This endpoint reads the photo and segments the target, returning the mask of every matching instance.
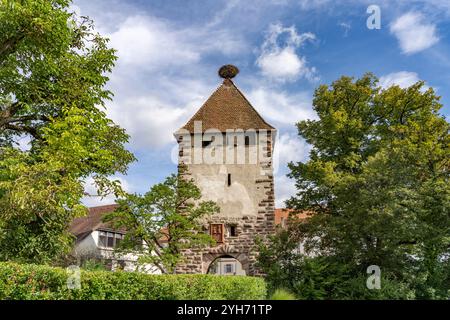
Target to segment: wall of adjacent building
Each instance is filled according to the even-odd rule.
[[[137,271],[152,274],[161,274],[161,271],[153,265],[149,264],[137,265],[138,255],[130,253],[124,254],[119,254],[112,248],[104,248],[99,246],[99,230],[95,230],[75,245],[73,252],[75,257],[84,258],[94,258],[107,260],[111,260],[112,264],[112,270],[118,269],[123,267],[123,270],[128,271]]]

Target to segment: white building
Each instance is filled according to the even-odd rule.
[[[118,207],[115,203],[111,205],[107,205],[89,208],[89,212],[87,216],[74,219],[70,227],[70,232],[76,236],[76,242],[73,251],[73,255],[78,259],[80,263],[87,260],[95,260],[103,263],[112,270],[121,269],[127,271],[136,271],[138,267],[137,260],[139,255],[133,254],[121,254],[115,251],[115,249],[124,237],[126,230],[118,230],[113,228],[106,223],[102,222],[102,216],[113,211]],[[139,266],[140,270],[147,273],[157,274],[162,273],[156,267],[149,265]]]

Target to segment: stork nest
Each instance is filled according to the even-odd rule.
[[[239,72],[239,70],[236,66],[232,65],[225,65],[221,67],[218,72],[219,76],[226,79],[230,79],[235,77]]]

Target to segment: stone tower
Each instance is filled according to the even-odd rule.
[[[216,241],[216,246],[202,249],[189,249],[184,252],[184,262],[176,268],[178,273],[216,273],[258,275],[258,271],[255,264],[258,253],[255,243],[255,238],[267,239],[268,235],[274,233],[274,187],[272,163],[273,145],[276,130],[263,119],[231,80],[239,72],[236,67],[228,65],[219,69],[219,75],[224,78],[223,82],[184,126],[174,133],[179,145],[179,164],[187,167],[186,175],[193,179],[202,192],[202,200],[213,200],[220,206],[220,212],[202,221],[204,232],[209,232]]]

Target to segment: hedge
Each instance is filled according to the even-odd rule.
[[[235,300],[258,300],[266,298],[266,288],[264,280],[260,278],[244,276],[190,275],[151,275],[134,272],[89,271],[81,270],[81,289],[69,289],[67,285],[68,274],[65,269],[41,265],[19,264],[8,262],[0,262],[0,299],[24,299],[93,300],[179,300],[185,299],[200,300]]]

